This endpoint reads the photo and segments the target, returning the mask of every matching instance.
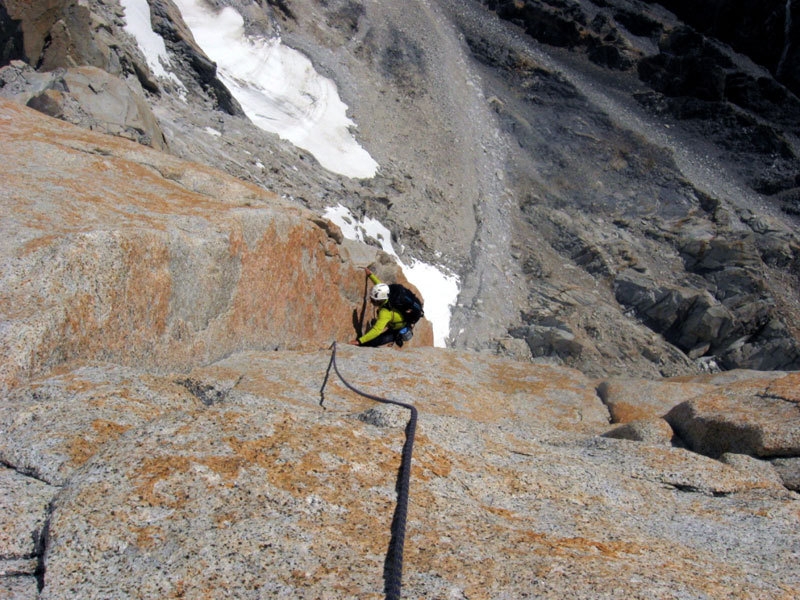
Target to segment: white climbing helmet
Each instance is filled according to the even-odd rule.
[[[382,283],[380,283],[375,285],[372,289],[370,294],[370,298],[375,301],[383,301],[388,299],[389,295],[389,285]]]

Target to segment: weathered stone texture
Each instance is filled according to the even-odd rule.
[[[598,387],[598,393],[608,408],[613,423],[628,423],[634,421],[663,417],[675,406],[685,400],[693,398],[701,394],[704,390],[711,389],[708,385],[698,382],[681,382],[670,379],[659,381],[629,378],[620,378],[601,381]]]
[[[672,445],[675,439],[674,432],[668,423],[663,419],[642,419],[629,422],[614,428],[604,434],[604,437],[643,442],[653,444],[668,445]]]
[[[59,489],[25,474],[3,467],[0,470],[0,598],[34,598],[37,585],[35,577],[39,568],[39,560],[44,550],[44,534],[47,520],[50,514],[50,505]]]
[[[12,576],[8,577],[4,577],[0,579],[0,597],[3,600],[29,600],[38,598],[38,587],[36,579],[30,576]]]
[[[0,99],[0,465],[0,599],[80,600],[96,598],[381,598],[407,410],[368,401],[345,387],[330,368],[329,343],[349,340],[364,320],[365,264],[387,281],[400,277],[389,256],[344,240],[338,228],[283,195],[317,208],[352,192],[359,207],[375,207],[430,255],[440,246],[484,265],[467,314],[521,357],[580,363],[597,372],[684,373],[697,356],[772,367],[797,364],[791,282],[769,289],[761,270],[790,269],[799,248],[792,228],[743,209],[734,213],[681,181],[667,153],[619,130],[563,76],[540,65],[500,27],[480,31],[422,12],[417,32],[393,3],[349,4],[299,1],[280,4],[286,30],[306,44],[356,42],[396,88],[365,86],[377,73],[362,71],[348,83],[374,101],[364,137],[396,160],[376,182],[346,184],[305,164],[307,155],[281,150],[255,171],[259,187],[121,139],[98,135]],[[337,348],[341,375],[367,393],[412,403],[420,410],[412,468],[403,580],[405,598],[765,598],[787,600],[800,596],[800,517],[798,489],[800,379],[796,373],[743,371],[665,380],[591,377],[571,368],[503,359],[488,353],[430,348],[431,326],[422,322],[409,348]],[[24,74],[26,100],[51,114],[88,116],[95,88],[128,84],[73,64],[92,64],[115,76],[134,73],[150,94],[160,90],[128,39],[111,45],[107,33],[122,27],[122,12],[114,2],[2,2],[25,33],[25,52],[47,67],[66,67],[59,75]],[[612,69],[630,69],[650,40],[652,54],[698,37],[658,39],[666,26],[656,10],[633,13],[616,0],[605,5],[486,2],[542,39],[583,50],[593,62]],[[267,138],[239,134],[250,126],[212,111],[195,120],[188,113],[203,104],[238,112],[169,1],[152,1],[153,24],[205,90],[181,114],[157,107],[188,154],[204,146],[204,127],[226,125],[224,142],[201,155],[256,170],[251,151]],[[521,105],[501,86],[489,104],[520,147],[551,155],[548,162],[485,163],[499,131],[475,108],[477,71],[457,70],[477,56],[530,94]],[[506,295],[516,274],[507,257],[517,259],[528,279],[526,315]],[[455,15],[477,8],[473,3],[444,2],[434,5]],[[518,202],[530,221],[497,220]],[[365,69],[343,51],[340,73]],[[494,317],[499,305],[511,306],[514,324]],[[527,169],[549,179],[543,186],[518,175]],[[723,93],[752,91],[752,82],[741,81]],[[654,329],[621,314],[619,301]],[[85,94],[77,109],[63,87]],[[643,201],[655,187],[659,211]],[[11,74],[1,82],[11,96],[16,85]],[[118,124],[147,119],[127,112]],[[762,140],[768,149],[777,139],[765,129]],[[267,15],[252,8],[249,26]],[[476,325],[476,341],[494,340]],[[382,145],[402,132],[403,145]],[[410,127],[438,129],[424,137]],[[582,186],[597,192],[573,199]],[[569,135],[542,141],[556,129]],[[464,61],[465,40],[474,54]]]
[[[519,363],[478,354],[437,349],[372,350],[341,346],[337,364],[342,375],[366,392],[414,403],[420,411],[411,481],[411,499],[404,558],[404,598],[519,597],[534,590],[541,598],[650,597],[655,589],[663,597],[790,597],[800,586],[790,555],[797,550],[797,496],[749,465],[730,466],[686,450],[598,437],[608,427],[607,415],[588,378],[568,369]],[[180,376],[196,389],[219,390],[216,401],[164,412],[99,446],[69,475],[55,501],[49,527],[42,598],[215,596],[252,597],[382,597],[384,561],[395,499],[395,483],[407,411],[388,410],[350,392],[332,373],[320,408],[320,385],[330,359],[327,351],[238,354]],[[72,403],[65,408],[87,423],[109,413],[102,403]],[[49,434],[44,429],[14,432],[20,443],[35,445]],[[101,390],[104,370],[113,385],[117,370],[98,367],[92,371]],[[66,375],[46,382],[67,392],[72,377]],[[163,378],[161,386],[175,386],[173,378]]]
[[[346,254],[313,214],[281,202],[275,195],[206,167],[191,164],[120,139],[100,136],[48,118],[8,101],[0,100],[0,131],[7,142],[3,156],[3,234],[0,243],[0,295],[5,326],[0,334],[0,347],[8,358],[0,368],[0,386],[10,386],[66,361],[84,359],[111,360],[166,370],[213,360],[237,349],[319,347],[354,336],[352,311],[362,304],[364,276],[346,262]],[[413,344],[431,343],[430,326],[422,323]]]
[[[133,370],[112,365],[106,366],[98,365],[82,368],[41,380],[30,386],[19,387],[0,403],[0,427],[7,439],[0,451],[0,459],[53,485],[63,485],[75,469],[96,453],[101,446],[133,429],[170,412],[196,409],[201,403],[184,384],[145,377]]]
[[[800,493],[800,456],[793,458],[780,458],[772,460],[771,462],[781,479],[784,485],[789,489]]]
[[[737,370],[712,375],[689,377],[679,377],[658,381],[620,379],[603,381],[598,387],[598,392],[609,410],[612,422],[626,424],[645,422],[664,417],[683,443],[695,451],[714,457],[727,453],[739,453],[763,458],[792,457],[800,454],[800,408],[798,404],[798,393],[800,382],[796,373]],[[633,428],[614,428],[615,437],[637,438]]]
[[[698,397],[675,406],[665,417],[679,435],[693,450],[714,457],[729,452],[767,458],[782,457],[795,457],[800,455],[800,375],[795,372],[776,379],[744,380],[723,385]]]

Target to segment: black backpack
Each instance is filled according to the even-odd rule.
[[[415,324],[424,314],[422,303],[415,294],[401,284],[389,284],[389,290],[388,303],[393,309],[401,314],[406,324],[411,325]]]

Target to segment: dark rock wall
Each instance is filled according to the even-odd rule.
[[[24,38],[20,21],[11,18],[6,9],[4,3],[0,2],[0,64],[8,64],[10,61],[24,59]]]
[[[535,356],[559,356],[572,364],[610,359],[612,343],[620,360],[627,361],[623,333],[609,340],[608,327],[624,329],[624,325],[596,304],[591,325],[578,316],[584,299],[565,301],[559,310],[539,298],[564,293],[568,288],[557,283],[557,269],[530,240],[545,239],[551,248],[600,282],[612,280],[613,299],[691,359],[713,355],[723,368],[796,369],[800,364],[800,347],[796,340],[796,309],[776,300],[764,264],[795,278],[798,264],[798,243],[790,228],[758,222],[756,208],[731,207],[724,195],[710,196],[683,178],[668,149],[655,146],[620,125],[568,82],[489,38],[468,38],[474,56],[497,76],[495,108],[503,128],[525,150],[530,183],[521,207],[525,226],[520,231],[524,268],[531,289],[530,306],[512,335],[526,339]],[[483,2],[486,6],[543,44],[569,49],[573,62],[582,54],[604,70],[627,72],[640,80],[626,91],[650,114],[687,132],[701,147],[704,142],[735,171],[746,187],[775,200],[775,204],[791,215],[800,166],[793,136],[800,121],[800,103],[795,95],[764,71],[760,72],[716,40],[660,11],[623,1],[583,2]],[[648,247],[654,239],[666,244],[670,251]]]
[[[700,32],[729,44],[737,51],[750,57],[757,63],[767,68],[777,79],[796,94],[800,94],[800,4],[791,0],[767,0],[756,2],[745,0],[705,0],[700,2],[688,0],[661,0],[657,2],[672,11],[681,19]]]

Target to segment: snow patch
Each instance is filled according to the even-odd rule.
[[[243,17],[230,6],[216,13],[198,0],[174,0],[196,41],[211,60],[217,63],[217,74],[242,107],[245,113],[257,127],[276,134],[311,153],[325,169],[353,178],[371,178],[377,172],[378,164],[357,142],[351,133],[356,124],[346,116],[348,106],[340,100],[334,83],[316,72],[311,62],[302,54],[282,44],[280,40],[245,36]]]
[[[169,56],[163,38],[153,31],[150,14],[150,7],[147,0],[121,0],[121,4],[124,10],[126,24],[124,29],[135,38],[138,46],[144,55],[150,69],[155,76],[171,80],[183,90],[183,85],[175,75],[167,71],[165,66],[170,64]]]
[[[424,300],[425,317],[432,323],[434,338],[434,346],[445,347],[449,334],[451,313],[460,292],[460,280],[458,276],[447,272],[442,268],[412,258],[410,265],[404,264],[395,251],[391,241],[391,232],[377,220],[367,217],[357,220],[347,208],[340,204],[335,207],[327,207],[322,215],[339,226],[345,238],[366,243],[368,237],[378,242],[384,251],[394,256],[408,281],[420,290]]]
[[[326,207],[323,216],[338,225],[347,239],[366,242],[367,238],[371,238],[379,243],[382,249],[390,255],[398,257],[391,242],[391,232],[378,220],[368,217],[358,220],[353,216],[348,208],[339,204],[335,207]]]

